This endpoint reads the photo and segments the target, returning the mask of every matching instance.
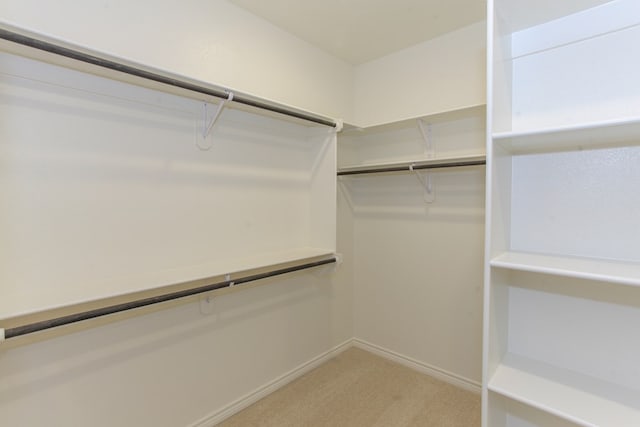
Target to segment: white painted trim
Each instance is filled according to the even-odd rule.
[[[284,386],[324,363],[330,359],[345,351],[353,346],[353,340],[349,339],[341,344],[326,352],[302,364],[272,381],[262,386],[222,408],[217,410],[195,422],[187,427],[212,427],[216,425]]]
[[[353,338],[353,346],[372,353],[417,371],[446,382],[463,389],[471,391],[480,394],[481,392],[481,383],[471,380],[437,367],[425,363],[392,351],[367,342],[357,338]]]

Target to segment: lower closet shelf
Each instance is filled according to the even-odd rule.
[[[581,426],[598,427],[635,427],[640,425],[640,390],[635,390],[565,369],[560,368],[513,354],[506,354],[502,361],[489,381],[488,390],[555,415]]]
[[[270,252],[241,259],[228,260],[223,264],[206,264],[171,270],[170,275],[148,274],[145,278],[148,283],[150,278],[156,279],[156,286],[135,292],[108,295],[63,306],[49,307],[28,313],[0,318],[0,341],[100,317],[219,290],[232,288],[236,286],[268,278],[338,262],[337,255],[333,251],[317,248],[304,247],[284,251]]]
[[[490,261],[490,265],[494,267],[533,272],[558,275],[593,280],[598,280],[634,286],[640,286],[640,264],[636,263],[601,259],[551,255],[509,251],[498,255]]]

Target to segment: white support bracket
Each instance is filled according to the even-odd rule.
[[[0,344],[2,344],[5,340],[5,330],[4,328],[0,328]]]
[[[409,166],[410,171],[414,172],[416,177],[420,183],[424,188],[424,201],[427,203],[433,203],[435,200],[435,192],[432,180],[432,174],[428,172],[424,178],[419,171],[414,169],[414,165],[413,164]]]
[[[235,282],[231,280],[231,274],[226,274],[225,277],[225,281],[228,282],[229,282],[229,287],[231,287],[235,286]]]
[[[208,103],[204,102],[203,113],[203,121],[202,140],[206,140],[210,134],[222,111],[228,102],[233,101],[234,93],[229,91],[227,99],[223,99],[218,105],[216,110],[212,118],[208,122]],[[203,146],[198,143],[198,147],[203,150],[209,150],[212,145],[207,145]]]
[[[422,136],[424,143],[424,153],[427,158],[434,158],[434,149],[432,135],[432,127],[431,123],[426,123],[421,119],[417,119],[418,126]]]

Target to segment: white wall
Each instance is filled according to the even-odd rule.
[[[421,190],[412,175],[374,178],[357,189],[362,195],[362,204],[376,204],[356,214],[354,235],[355,245],[354,331],[356,338],[413,361],[421,367],[443,373],[451,380],[459,379],[469,384],[478,386],[481,382],[482,274],[484,226],[483,202],[484,184],[483,169],[461,173],[449,172],[436,177],[436,202],[431,206],[423,206]],[[387,202],[373,201],[380,193],[397,195]]]
[[[480,22],[358,66],[355,69],[355,124],[363,127],[407,119],[484,103],[486,98],[485,91],[485,69],[486,23]]]
[[[394,173],[340,177],[341,190],[350,196],[354,226],[354,337],[378,348],[418,368],[471,388],[478,389],[481,379],[482,286],[484,231],[484,167],[439,169],[431,173],[436,199],[431,203],[425,203],[424,188],[412,173]],[[340,137],[338,143],[341,166],[389,161],[407,161],[423,157],[424,144],[416,122],[408,122],[406,127],[386,126],[363,132],[353,132]],[[485,123],[483,109],[475,109],[470,116],[433,124],[431,133],[436,157],[476,155],[484,152]]]
[[[482,286],[484,227],[484,167],[432,173],[436,189],[436,201],[425,205],[417,178],[409,174],[382,174],[343,179],[343,183],[351,197],[354,219],[354,307],[355,337],[413,362],[418,366],[476,386],[481,382],[481,360]],[[483,21],[358,66],[355,70],[355,124],[362,126],[372,126],[485,103],[485,81],[486,25]],[[405,161],[423,157],[424,146],[416,124],[403,130],[397,126],[377,127],[372,136],[358,136],[357,132],[339,137],[339,165],[391,161]],[[480,154],[484,152],[485,136],[484,116],[433,126],[435,156]],[[362,138],[362,143],[348,143]]]
[[[349,121],[353,119],[353,70],[351,65],[335,58],[263,20],[223,0],[154,1],[150,0],[61,0],[44,2],[36,0],[5,0],[0,3],[0,20],[30,30],[137,62],[244,92],[321,114]]]

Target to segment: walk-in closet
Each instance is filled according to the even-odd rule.
[[[640,350],[632,331],[640,319],[639,175],[640,101],[638,94],[640,5],[636,0],[400,0],[396,1],[186,0],[178,2],[141,0],[4,0],[0,6],[0,422],[8,427],[129,426],[177,427],[292,426],[556,427],[640,425]]]

